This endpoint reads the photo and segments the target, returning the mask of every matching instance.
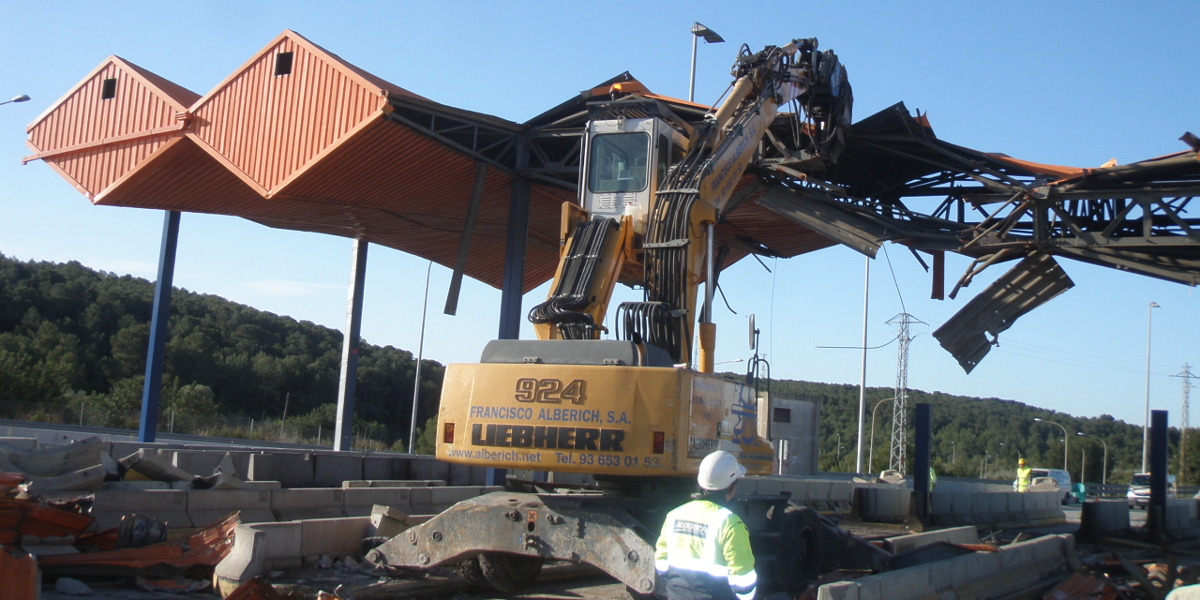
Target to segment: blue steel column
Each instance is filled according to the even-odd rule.
[[[502,288],[499,334],[499,339],[518,339],[522,315],[522,298],[529,211],[530,193],[529,182],[519,176],[527,161],[527,148],[523,138],[518,144],[518,157],[517,162],[518,176],[513,179],[510,190],[510,203],[507,228],[505,261]]]
[[[913,476],[914,484],[913,501],[913,513],[917,520],[927,525],[930,514],[930,459],[931,437],[931,406],[927,403],[918,403],[915,407],[914,471]]]
[[[1168,412],[1163,410],[1153,410],[1151,414],[1150,441],[1150,495],[1146,526],[1151,541],[1166,542],[1166,521],[1168,458]]]
[[[367,257],[369,242],[356,238],[353,243],[353,255],[347,311],[347,321],[342,353],[338,398],[337,416],[333,450],[338,451],[350,451],[352,443],[352,429],[355,404],[356,373],[360,342],[360,336]]]
[[[154,297],[143,392],[138,442],[154,442],[156,438],[164,354],[168,331],[168,325],[173,284],[173,277],[180,219],[180,211],[168,211],[165,215],[160,251],[160,258]]]
[[[510,189],[510,204],[508,218],[499,329],[499,339],[518,339],[522,315],[522,297],[529,214],[530,188],[529,182],[521,177],[521,171],[527,164],[528,159],[526,142],[523,136],[518,142],[517,157],[517,176],[513,179]],[[487,485],[504,486],[506,477],[506,469],[488,468],[485,476]]]

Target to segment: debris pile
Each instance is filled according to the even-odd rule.
[[[0,582],[0,600],[39,598],[43,580],[54,581],[53,589],[63,594],[87,596],[93,593],[86,581],[125,578],[144,590],[177,592],[200,591],[210,587],[213,568],[229,553],[240,516],[235,512],[200,530],[169,531],[165,523],[157,519],[135,514],[124,515],[118,527],[97,531],[90,496],[59,500],[51,500],[32,492],[57,478],[89,471],[92,467],[78,466],[108,455],[96,451],[97,445],[88,443],[77,453],[24,455],[15,463],[7,456],[5,465],[43,473],[61,470],[60,475],[28,475],[24,473],[0,473]],[[109,470],[102,462],[100,469]]]
[[[167,485],[172,489],[245,489],[248,485],[238,474],[228,452],[212,474],[203,476],[186,472],[167,461],[152,449],[143,449],[119,459],[112,457],[113,444],[95,436],[58,447],[28,449],[0,442],[0,473],[8,477],[23,476],[26,492],[37,494],[65,491],[87,491],[103,489],[109,484],[117,482],[158,482],[157,486]],[[0,478],[0,490],[11,484]]]

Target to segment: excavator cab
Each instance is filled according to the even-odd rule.
[[[587,129],[582,167],[579,205],[584,208],[591,219],[604,218],[620,221],[623,216],[630,215],[636,233],[644,233],[648,211],[655,192],[666,177],[668,170],[682,158],[687,140],[679,130],[659,117],[632,119],[608,119],[591,121]]]

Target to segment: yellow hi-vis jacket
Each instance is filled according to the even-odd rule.
[[[665,590],[668,600],[732,599],[734,595],[740,600],[750,600],[754,597],[757,583],[757,575],[747,527],[739,517],[723,506],[707,500],[694,500],[669,512],[656,545],[655,564],[659,577],[665,580]]]
[[[1031,483],[1031,473],[1032,469],[1028,467],[1018,467],[1017,474],[1017,492],[1026,492]]]

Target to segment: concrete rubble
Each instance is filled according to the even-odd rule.
[[[357,454],[326,458],[323,454],[207,449],[133,448],[110,441],[88,439],[52,448],[19,441],[0,446],[0,599],[37,597],[41,592],[72,587],[71,580],[111,589],[113,580],[144,593],[179,594],[202,590],[229,598],[378,598],[472,594],[473,586],[453,567],[419,571],[373,565],[363,558],[375,547],[424,523],[454,504],[500,489],[474,484],[475,472],[456,472],[431,459]],[[889,554],[888,569],[877,572],[831,571],[802,594],[810,600],[966,600],[974,598],[1069,600],[1187,600],[1200,600],[1200,520],[1195,500],[1172,500],[1162,516],[1166,533],[1153,538],[1132,523],[1123,502],[1091,501],[1084,504],[1079,528],[1065,522],[1049,490],[1021,495],[999,486],[967,488],[948,480],[933,495],[934,519],[923,533],[904,527],[911,490],[892,475],[860,482],[747,477],[747,494],[789,494],[793,502],[812,507]],[[601,586],[606,576],[588,565],[549,563],[539,579],[594,577]],[[299,487],[263,479],[269,473],[294,478]],[[363,478],[332,481],[337,469]],[[325,487],[312,487],[319,472]],[[410,479],[388,479],[398,472]]]

